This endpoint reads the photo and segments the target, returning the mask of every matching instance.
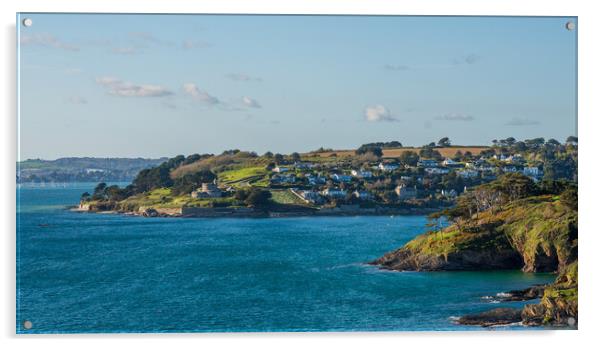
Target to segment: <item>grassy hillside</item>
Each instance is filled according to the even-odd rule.
[[[523,323],[532,325],[547,324],[559,324],[563,325],[576,323],[578,298],[577,259],[578,227],[578,213],[574,206],[555,195],[537,195],[516,200],[497,208],[491,208],[466,219],[457,219],[449,226],[437,231],[433,231],[420,235],[399,249],[385,255],[372,263],[388,269],[428,271],[455,270],[520,269],[526,272],[558,272],[558,277],[554,283],[546,286],[540,303],[525,306],[521,313]]]
[[[514,269],[519,264],[524,271],[558,271],[574,260],[577,255],[577,212],[562,204],[556,196],[544,195],[522,199],[503,206],[498,212],[490,210],[476,215],[471,219],[461,221],[441,230],[428,232],[415,238],[403,247],[378,259],[377,264],[396,270],[422,270],[426,271],[441,270],[501,268]]]

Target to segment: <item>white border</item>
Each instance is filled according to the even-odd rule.
[[[217,0],[103,0],[70,1],[66,0],[5,0],[0,2],[2,27],[2,70],[3,82],[0,86],[1,104],[4,109],[1,128],[2,157],[0,214],[3,224],[0,274],[2,293],[0,320],[2,346],[22,345],[26,346],[42,343],[46,346],[66,346],[120,344],[143,343],[148,346],[160,346],[174,342],[190,345],[207,344],[244,344],[248,346],[272,346],[340,343],[351,346],[384,345],[410,345],[464,346],[469,345],[506,346],[516,343],[523,345],[569,346],[594,342],[601,318],[599,260],[596,256],[602,244],[601,234],[596,212],[601,198],[600,181],[596,179],[602,168],[600,156],[600,119],[602,110],[596,98],[600,98],[600,63],[602,59],[599,41],[602,26],[601,13],[596,10],[595,1],[586,2],[547,0],[504,0],[437,0],[433,1],[355,0],[287,0],[283,1]],[[199,334],[177,335],[107,335],[43,336],[15,336],[15,204],[16,112],[15,69],[16,63],[15,12],[134,12],[157,13],[250,13],[359,14],[449,15],[534,15],[579,16],[579,129],[581,162],[579,167],[581,219],[580,259],[581,271],[579,331],[529,332],[435,333],[315,333],[293,334]]]

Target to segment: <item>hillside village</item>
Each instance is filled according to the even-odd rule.
[[[141,171],[132,184],[124,188],[102,186],[93,193],[82,196],[82,202],[88,208],[130,210],[150,207],[157,208],[191,207],[198,208],[240,208],[245,207],[292,211],[296,208],[325,210],[337,208],[373,209],[378,208],[399,209],[441,208],[453,204],[458,195],[474,186],[489,182],[506,173],[521,173],[536,182],[559,180],[576,181],[577,139],[570,136],[564,144],[552,139],[547,141],[540,139],[517,141],[511,138],[494,142],[492,146],[474,147],[452,146],[447,137],[419,148],[402,147],[400,142],[364,144],[354,151],[336,151],[324,149],[301,154],[295,153],[287,155],[267,153],[263,155],[237,150],[226,151],[219,155],[196,155],[175,157],[155,168]]]

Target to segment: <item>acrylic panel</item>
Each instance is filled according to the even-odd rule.
[[[16,333],[288,332],[577,329],[578,320],[577,241],[577,17],[368,16],[21,13],[17,15],[18,57],[17,270]]]

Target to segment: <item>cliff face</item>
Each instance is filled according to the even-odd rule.
[[[551,324],[568,325],[572,326],[577,324],[578,314],[578,266],[576,261],[565,267],[553,284],[546,287],[542,298],[540,304],[529,304],[524,307],[521,314],[523,324],[532,325]]]
[[[486,211],[470,219],[449,226],[440,231],[428,232],[417,237],[401,248],[387,254],[371,263],[386,269],[401,271],[441,271],[464,270],[516,269],[528,272],[558,272],[559,276],[553,284],[545,286],[540,304],[527,305],[520,313],[522,322],[529,325],[552,324],[571,325],[577,322],[577,212],[561,203],[556,197],[547,195],[531,197],[513,202],[502,207],[495,211]],[[466,317],[466,322],[480,322],[484,318],[478,315],[474,317]],[[489,312],[486,318],[496,317],[500,312]]]
[[[558,271],[577,258],[577,212],[563,205],[552,196],[539,196],[516,201],[503,207],[497,211],[488,211],[480,214],[467,221],[452,225],[440,231],[429,232],[417,237],[401,248],[385,255],[371,263],[387,269],[396,270],[424,271],[512,269],[522,268],[525,272],[547,272]]]

